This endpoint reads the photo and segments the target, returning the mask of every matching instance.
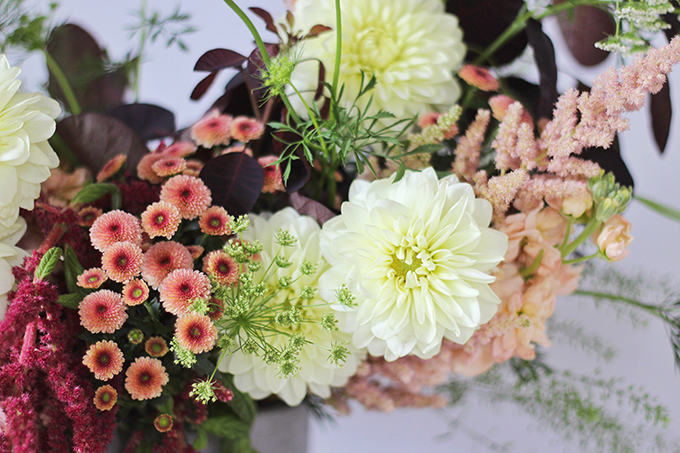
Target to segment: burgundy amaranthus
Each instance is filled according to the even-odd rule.
[[[33,274],[42,257],[42,253],[37,251],[25,259],[23,266],[14,268],[13,272],[17,283],[17,290],[8,295],[9,307],[5,318],[0,324],[0,409],[7,415],[6,427],[0,435],[0,453],[66,452],[89,453],[104,452],[112,437],[116,410],[99,412],[92,403],[95,392],[89,378],[89,371],[81,363],[84,351],[78,338],[71,333],[81,330],[75,311],[64,309],[57,301],[59,293],[55,286],[44,280],[34,281]]]

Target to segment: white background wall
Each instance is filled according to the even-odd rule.
[[[477,433],[499,443],[510,442],[510,451],[527,452],[549,452],[580,451],[577,447],[567,443],[513,406],[489,407],[472,403],[463,408],[444,411],[426,410],[398,410],[390,414],[367,412],[357,407],[350,417],[338,417],[336,425],[321,425],[312,421],[308,453],[357,452],[411,452],[492,451],[491,447],[478,442],[461,429],[444,438],[437,437],[447,432],[448,420],[461,416],[459,420]],[[570,298],[558,300],[555,318],[577,320],[586,328],[599,333],[619,350],[619,355],[606,366],[566,345],[557,344],[548,351],[548,361],[556,367],[589,374],[599,366],[604,376],[622,377],[625,383],[643,386],[669,407],[672,420],[667,434],[680,433],[680,381],[674,368],[672,351],[661,323],[652,320],[646,328],[634,329],[624,321],[618,321],[612,309],[595,309],[591,302]],[[147,53],[141,81],[141,101],[161,105],[175,112],[180,127],[185,127],[200,117],[220,92],[229,77],[225,72],[200,104],[190,101],[189,96],[194,86],[205,74],[192,72],[193,64],[203,52],[216,47],[230,48],[247,54],[253,46],[247,30],[221,0],[194,0],[184,2],[181,9],[193,15],[192,22],[200,31],[186,37],[190,50],[187,54],[158,44]],[[635,179],[637,193],[680,207],[680,135],[676,133],[680,114],[674,120],[666,155],[661,156],[655,151],[647,114],[641,113],[631,116],[631,129],[622,139],[623,155]],[[643,270],[651,276],[669,275],[680,286],[680,225],[664,219],[634,201],[625,215],[633,224],[634,239],[629,257],[617,267],[623,269]],[[130,42],[125,27],[134,22],[133,13],[139,6],[137,1],[63,0],[57,17],[83,26],[106,47],[114,59],[121,59],[137,42]],[[41,57],[32,57],[22,65],[26,89],[35,90],[46,80]],[[586,71],[575,64],[560,46],[559,37],[552,33],[558,47],[560,68],[587,81],[598,71]],[[258,6],[268,9],[275,17],[285,9],[279,0],[240,0],[242,7]],[[150,8],[170,13],[178,3],[168,0],[150,0]],[[680,70],[671,79],[676,110],[680,111]],[[34,1],[36,7],[45,8],[47,3]],[[273,36],[264,31],[264,36],[273,41]],[[258,18],[252,18],[257,25],[262,25]],[[560,82],[569,83],[568,76]]]

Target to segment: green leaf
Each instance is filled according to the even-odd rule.
[[[63,294],[58,297],[57,302],[67,308],[78,309],[79,303],[83,300],[84,296],[82,293],[74,293],[70,294]]]
[[[77,284],[77,277],[83,273],[84,269],[80,263],[74,250],[70,246],[66,245],[64,253],[64,270],[67,287],[69,293],[78,293],[81,289]]]
[[[249,436],[251,424],[244,422],[234,415],[224,415],[222,416],[214,417],[210,418],[201,425],[201,428],[207,433],[213,434],[223,438],[235,440]]]
[[[201,450],[207,446],[208,442],[208,433],[203,426],[204,425],[199,425],[197,428],[198,435],[193,444],[193,448],[197,450]]]
[[[395,173],[395,177],[393,183],[395,183],[402,179],[405,175],[406,167],[403,161],[399,161],[399,166],[396,172]]]
[[[652,200],[636,195],[635,194],[634,198],[652,210],[665,217],[669,219],[680,223],[680,211]]]
[[[35,271],[35,279],[42,280],[52,272],[59,261],[63,253],[62,249],[58,247],[53,247],[45,253]]]
[[[431,154],[442,150],[445,146],[438,144],[426,144],[417,147],[411,151],[401,154],[403,156],[418,154]]]
[[[71,202],[74,205],[80,203],[91,203],[110,193],[112,194],[112,204],[114,204],[114,209],[120,208],[120,201],[122,196],[120,190],[116,185],[108,183],[98,183],[94,184],[91,184],[81,189]],[[115,206],[117,201],[118,206]]]

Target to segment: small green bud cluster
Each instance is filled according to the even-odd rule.
[[[269,97],[278,96],[285,93],[285,86],[290,83],[291,76],[298,62],[290,53],[284,53],[270,60],[266,70],[262,71],[261,76],[263,81],[263,85],[267,90],[267,96]]]
[[[595,44],[597,48],[607,51],[625,54],[630,54],[647,51],[650,47],[647,39],[642,36],[640,32],[648,32],[653,33],[672,27],[662,16],[675,10],[673,4],[668,0],[622,0],[617,2],[617,7],[613,12],[617,25],[617,33]],[[619,25],[623,22],[627,22],[627,26]]]
[[[206,404],[210,402],[216,402],[218,399],[213,389],[212,380],[206,381],[202,380],[192,384],[192,389],[188,395],[192,396],[199,402]]]
[[[176,337],[173,337],[170,344],[170,350],[174,353],[175,357],[174,363],[182,366],[186,368],[191,368],[197,361],[194,353],[183,347],[179,344]]]
[[[134,329],[129,331],[128,335],[128,339],[131,344],[135,345],[139,344],[143,341],[144,335],[142,331],[138,329]]]
[[[291,234],[286,230],[279,229],[275,236],[275,242],[284,247],[289,247],[297,243],[297,238]]]
[[[339,303],[348,308],[356,306],[355,300],[356,298],[347,287],[343,284],[341,288],[337,292],[337,296]]]
[[[624,211],[631,199],[632,195],[631,189],[626,187],[622,187],[615,181],[615,177],[612,173],[602,174],[588,180],[588,189],[590,190],[593,200],[595,216],[598,221],[605,222],[615,215]]]
[[[302,314],[300,310],[295,307],[291,307],[290,309],[276,314],[274,319],[276,324],[282,327],[288,328],[297,326],[301,323],[302,319]]]
[[[337,342],[332,345],[328,361],[333,364],[337,366],[343,366],[347,359],[350,353],[347,347],[348,342],[342,343]]]
[[[195,299],[191,304],[189,308],[189,310],[197,313],[201,315],[205,315],[208,312],[209,308],[209,304],[207,300],[205,299]]]
[[[239,216],[236,220],[232,222],[232,230],[235,234],[239,234],[242,233],[249,227],[250,223],[249,219],[247,214],[245,215]]]
[[[312,263],[308,260],[304,260],[302,264],[300,266],[300,270],[303,274],[307,276],[311,276],[315,274],[317,271],[317,265]]]

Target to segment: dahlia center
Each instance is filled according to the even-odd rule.
[[[88,280],[90,283],[94,283],[94,282],[98,281],[99,277],[94,275],[88,278]]]
[[[151,346],[152,351],[156,353],[160,353],[162,349],[162,348],[161,344],[157,343],[153,343]]]
[[[97,311],[102,315],[106,314],[108,310],[108,308],[106,305],[102,304],[97,307]]]
[[[391,264],[391,268],[395,270],[397,278],[406,278],[407,272],[414,272],[422,266],[422,262],[418,257],[408,256],[403,260],[394,256]]]
[[[360,32],[357,37],[355,52],[358,66],[369,74],[377,70],[385,70],[399,57],[400,51],[397,41],[391,33],[383,29],[371,29]]]
[[[156,224],[160,225],[164,222],[165,218],[164,215],[160,214],[156,217]]]
[[[228,274],[230,270],[230,267],[228,263],[224,262],[220,262],[217,267],[218,271],[223,274]]]
[[[123,256],[119,256],[117,260],[118,265],[122,267],[126,266],[127,262],[127,257]]]
[[[189,292],[191,288],[189,284],[181,284],[179,290],[184,293],[189,293]]]
[[[111,401],[111,394],[107,392],[105,392],[101,394],[100,398],[102,402],[107,403]]]
[[[180,194],[181,198],[185,199],[185,200],[190,198],[191,194],[191,191],[188,189],[184,189]]]

